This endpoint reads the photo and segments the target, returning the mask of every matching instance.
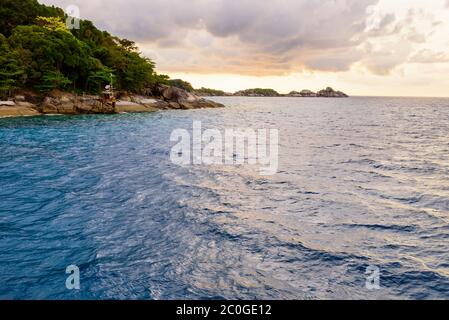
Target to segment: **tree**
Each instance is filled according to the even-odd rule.
[[[43,92],[48,91],[55,89],[63,89],[61,90],[67,89],[68,85],[70,85],[72,82],[60,72],[58,71],[46,71],[43,76],[40,84],[35,86],[36,89]]]
[[[40,26],[36,25],[28,26],[20,26],[14,29],[9,41],[21,55],[26,67],[28,78],[27,84],[32,86],[39,85],[43,78],[44,74],[51,74],[51,72],[58,72],[63,74],[73,83],[81,83],[86,81],[90,70],[95,68],[96,62],[91,56],[90,48],[66,30],[60,30],[58,24],[49,26]]]
[[[37,24],[43,27],[47,30],[50,31],[54,31],[70,33],[65,23],[58,17],[46,17],[40,16],[36,18],[36,20]]]
[[[223,96],[227,94],[223,91],[222,90],[218,90],[207,88],[202,87],[201,89],[195,90],[196,94],[204,96]]]
[[[37,0],[1,0],[0,11],[0,33],[7,37],[10,36],[14,28],[20,25],[29,25],[35,23],[35,18],[39,16],[64,18],[64,11],[61,9],[47,6],[39,4]]]
[[[10,48],[6,38],[0,33],[0,95],[3,97],[10,96],[13,91],[21,86],[25,72],[18,53]]]
[[[87,82],[87,86],[89,90],[89,91],[97,93],[101,91],[104,86],[112,81],[112,83],[115,87],[116,78],[114,74],[114,70],[110,68],[103,66],[102,65],[101,69],[93,71],[90,72]]]
[[[253,89],[249,89],[237,92],[236,94],[238,95],[249,96],[269,96],[269,97],[273,96],[275,96],[273,97],[281,95],[276,91],[272,89],[255,88]]]
[[[193,86],[188,82],[180,79],[173,79],[175,80],[170,80],[169,83],[172,86],[185,90],[189,92],[193,92],[194,90]]]
[[[65,14],[61,9],[42,5],[35,0],[0,0],[0,32],[6,36],[10,47],[0,53],[4,61],[15,61],[19,64],[15,67],[19,73],[8,71],[6,65],[0,67],[2,71],[5,85],[22,85],[26,87],[38,87],[43,90],[57,86],[67,88],[70,81],[74,90],[82,89],[97,93],[104,83],[109,83],[110,73],[114,74],[115,85],[118,89],[137,92],[149,87],[159,84],[169,84],[168,76],[156,74],[154,62],[141,54],[133,41],[118,38],[96,28],[92,22],[84,20],[80,21],[80,29],[74,30],[68,30],[64,22]],[[194,90],[189,83],[178,80],[188,90]],[[9,56],[13,51],[14,60]],[[12,64],[10,70],[14,69]]]

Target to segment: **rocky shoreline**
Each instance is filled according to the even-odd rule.
[[[0,101],[0,118],[5,117],[34,116],[50,114],[70,115],[91,114],[132,113],[154,112],[160,110],[165,110],[174,109],[183,110],[207,108],[221,108],[225,105],[205,99],[201,96],[176,87],[163,85],[156,88],[146,90],[140,94],[121,92],[118,93],[115,107],[112,111],[110,107],[101,102],[100,96],[92,95],[78,95],[58,90],[54,90],[44,95],[36,93],[32,91],[23,91],[6,101]],[[234,94],[226,94],[221,96],[275,97],[332,98],[345,98],[349,96],[340,91],[336,91],[329,87],[321,91],[315,92],[309,90],[293,91],[286,95],[277,94],[274,90],[262,89],[251,89],[244,91],[240,91]]]
[[[130,113],[153,112],[160,110],[178,109],[183,110],[207,108],[217,108],[224,107],[224,105],[205,99],[181,89],[168,86],[160,86],[138,95],[124,92],[118,94],[115,107],[111,112],[111,107],[101,102],[100,96],[90,95],[78,95],[57,90],[53,90],[45,95],[41,95],[31,91],[25,91],[6,101],[0,101],[0,117],[36,116],[50,114],[71,115],[92,114]]]

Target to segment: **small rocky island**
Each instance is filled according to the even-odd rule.
[[[350,96],[341,91],[335,91],[332,87],[328,87],[317,92],[310,91],[312,90],[293,91],[288,94],[281,94],[276,91],[272,89],[266,89],[258,88],[243,90],[233,93],[226,93],[223,91],[211,89],[202,88],[195,91],[197,95],[202,96],[234,96],[257,97],[300,97],[337,98],[346,98]]]
[[[37,93],[32,91],[24,91],[12,98],[6,101],[0,101],[0,117],[27,116],[32,116],[46,114],[76,115],[79,114],[102,114],[136,112],[152,112],[160,110],[175,109],[180,109],[184,110],[206,108],[217,108],[224,107],[223,105],[203,98],[179,88],[170,86],[160,85],[155,88],[149,89],[141,94],[123,92],[119,92],[112,113],[110,106],[102,102],[101,97],[96,95],[77,95],[59,90],[53,90],[43,95]]]

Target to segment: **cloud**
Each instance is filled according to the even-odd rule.
[[[424,64],[435,63],[444,63],[449,62],[449,54],[445,52],[435,52],[431,50],[427,49],[422,49],[409,58],[409,62],[412,63],[420,63]]]
[[[360,62],[365,68],[374,74],[379,75],[386,75],[390,74],[391,70],[405,62],[409,56],[411,51],[411,44],[405,40],[383,43],[374,47],[371,43],[367,43],[364,48],[364,52],[363,57]]]
[[[425,43],[426,35],[419,32],[410,24],[420,12],[410,12],[404,21],[398,21],[394,13],[385,13],[377,9],[378,0],[241,0],[237,1],[223,0],[95,0],[44,0],[40,1],[65,7],[72,4],[80,6],[82,18],[93,20],[99,27],[121,36],[137,41],[145,54],[155,59],[160,69],[169,72],[232,73],[255,75],[277,75],[308,70],[347,71],[356,63],[366,63],[367,69],[380,74],[388,73],[394,67],[406,61],[411,49],[408,43]],[[370,39],[397,36],[406,49],[402,48],[396,52],[385,46],[368,50]]]

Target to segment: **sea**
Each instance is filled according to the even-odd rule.
[[[449,299],[449,99],[430,98],[353,97],[346,99],[234,97],[213,97],[227,107],[221,109],[171,110],[139,114],[22,117],[0,119],[0,299],[149,299],[287,299],[304,300],[327,299]],[[278,130],[278,165],[275,174],[262,176],[257,164],[176,164],[171,159],[173,143],[170,138],[175,129],[183,129],[191,132],[194,121],[201,122],[202,129],[224,130],[233,128]]]

